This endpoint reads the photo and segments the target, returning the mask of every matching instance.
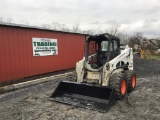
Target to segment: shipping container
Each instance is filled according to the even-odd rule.
[[[70,33],[66,32],[56,31],[35,27],[25,26],[13,24],[0,24],[0,82],[3,82],[13,80],[17,80],[17,79],[36,75],[51,72],[67,69],[71,68],[75,68],[76,62],[82,59],[84,55],[85,41],[85,34]],[[57,40],[58,54],[42,56],[35,56],[33,52],[33,44],[33,40],[34,38],[55,39]],[[46,47],[45,46],[45,44],[40,45]],[[34,48],[34,49],[38,49],[40,48]]]

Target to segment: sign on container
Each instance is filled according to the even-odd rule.
[[[32,38],[33,53],[33,56],[45,56],[54,55],[58,55],[58,48],[57,39],[43,38]]]

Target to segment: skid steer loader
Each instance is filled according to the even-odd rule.
[[[132,48],[127,47],[121,51],[120,46],[120,41],[118,37],[108,34],[100,34],[102,35],[86,36],[85,43],[86,41],[85,48],[85,56],[82,60],[77,62],[76,65],[76,73],[69,77],[71,81],[62,81],[57,87],[51,96],[52,100],[63,103],[70,104],[77,106],[91,109],[96,110],[103,112],[106,111],[112,106],[116,103],[116,99],[120,99],[122,100],[125,96],[127,92],[130,92],[134,90],[136,86],[136,75],[134,71],[133,70],[133,55]],[[95,51],[95,53],[91,55],[91,49]]]

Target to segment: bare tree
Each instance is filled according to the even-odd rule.
[[[52,28],[50,24],[43,24],[40,26],[47,29],[51,29]]]
[[[157,45],[160,50],[160,39],[157,40]]]
[[[144,40],[143,33],[139,32],[136,32],[134,36],[135,36],[135,39],[137,43],[136,44],[138,45],[138,49],[139,48],[143,40]]]
[[[130,36],[128,43],[128,44],[131,48],[135,48],[134,47],[136,43],[134,36]]]
[[[60,30],[62,26],[61,25],[61,24],[54,22],[56,23],[52,23],[52,29],[55,30]]]
[[[153,52],[157,49],[156,48],[152,43],[151,40],[146,39],[148,38],[143,37],[143,33],[138,32],[136,33],[132,36],[130,36],[129,41],[128,43],[130,47],[134,48],[136,44],[136,46],[139,48],[137,50],[149,51],[147,52],[151,53],[155,53]]]
[[[121,44],[126,45],[128,44],[129,40],[129,35],[126,34],[121,32],[122,33],[117,33],[117,37],[119,37],[120,41]]]
[[[95,31],[90,29],[91,30],[81,31],[81,33],[86,34],[92,35],[96,32]]]
[[[7,24],[8,23],[12,23],[13,21],[14,20],[10,17],[6,19]]]
[[[79,27],[79,24],[75,24],[75,26],[74,24],[71,31],[77,33],[81,31]]]
[[[116,35],[120,27],[120,25],[118,24],[112,24],[111,26],[110,24],[110,28],[109,26],[105,31],[110,34],[115,35]]]
[[[70,32],[70,30],[65,24],[53,23],[51,24],[42,24],[41,27],[48,29],[57,30],[57,31]]]
[[[155,37],[155,39],[160,40],[160,37]]]
[[[60,30],[64,32],[70,32],[70,30],[65,24],[61,24],[61,26]]]

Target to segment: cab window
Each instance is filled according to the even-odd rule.
[[[102,51],[108,51],[108,41],[102,41],[101,45]]]
[[[114,51],[118,51],[118,44],[116,40],[113,40],[113,47]]]

